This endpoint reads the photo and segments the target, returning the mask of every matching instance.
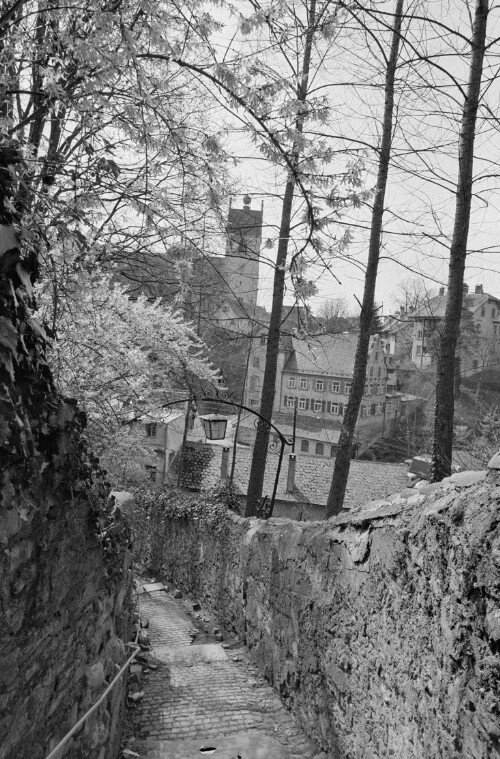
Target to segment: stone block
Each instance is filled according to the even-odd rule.
[[[490,460],[488,463],[488,468],[491,469],[496,469],[496,470],[500,469],[500,452],[497,452]]]

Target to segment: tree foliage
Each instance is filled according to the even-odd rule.
[[[208,385],[217,380],[217,374],[205,357],[205,347],[178,313],[158,300],[150,302],[141,294],[132,301],[121,282],[113,281],[112,274],[85,268],[78,264],[78,253],[70,246],[62,246],[57,257],[52,252],[53,268],[49,276],[43,278],[38,287],[39,317],[51,327],[52,337],[48,352],[48,361],[58,388],[64,395],[76,398],[87,416],[87,433],[95,452],[112,462],[115,471],[121,458],[138,456],[143,451],[140,438],[123,427],[133,421],[161,421],[165,416],[162,406],[197,385]]]

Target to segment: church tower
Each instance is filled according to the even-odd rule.
[[[230,206],[227,223],[227,238],[224,265],[225,279],[230,291],[229,296],[241,302],[253,313],[255,309],[257,301],[259,278],[259,262],[262,239],[263,213],[263,202],[259,211],[251,208],[251,198],[246,194],[243,199],[243,208],[239,209]]]

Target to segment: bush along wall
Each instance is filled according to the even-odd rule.
[[[30,295],[33,272],[21,258],[11,226],[0,226],[0,500],[0,759],[42,759],[98,698],[127,655],[122,640],[128,640],[131,575],[131,549],[128,529],[108,498],[109,489],[96,459],[87,452],[82,434],[86,421],[74,402],[57,396],[44,356],[45,334],[32,315]],[[124,688],[117,688],[60,755],[70,759],[115,759],[120,741],[120,719],[124,701]]]
[[[489,471],[457,474],[437,485],[426,485],[422,492],[369,504],[362,510],[324,522],[306,523],[280,519],[244,519],[228,511],[224,527],[191,516],[189,507],[179,514],[160,509],[154,515],[152,570],[210,607],[226,630],[236,632],[249,647],[255,663],[283,697],[308,733],[335,756],[345,759],[380,759],[387,757],[492,759],[500,754],[500,454],[491,461]]]

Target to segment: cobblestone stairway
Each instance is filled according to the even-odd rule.
[[[221,759],[326,759],[326,754],[320,753],[301,731],[284,708],[277,694],[256,672],[249,662],[247,650],[216,642],[203,633],[186,611],[187,605],[180,602],[164,590],[154,590],[139,595],[140,618],[148,618],[152,651],[141,675],[142,699],[130,706],[128,714],[128,741],[122,756],[128,759],[199,759],[204,756]]]

